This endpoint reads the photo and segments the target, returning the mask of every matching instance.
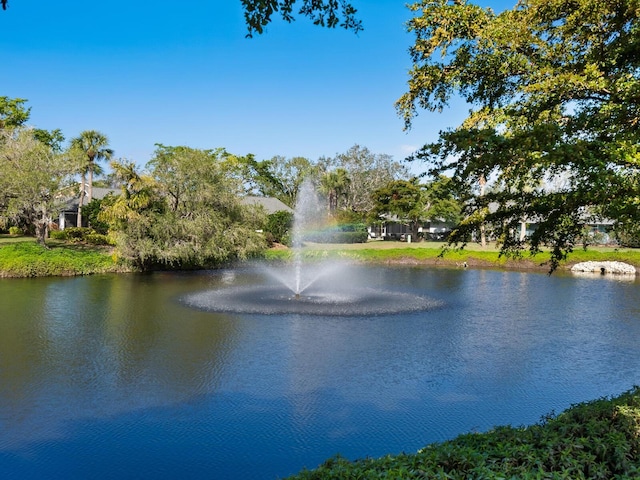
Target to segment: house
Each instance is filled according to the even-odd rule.
[[[396,216],[385,218],[382,223],[368,227],[369,238],[380,238],[386,240],[402,240],[407,239],[407,235],[413,234],[409,222],[402,222]],[[446,221],[442,219],[433,219],[433,220],[421,222],[418,227],[418,235],[427,240],[443,240],[455,225],[454,223]]]
[[[267,214],[272,214],[280,211],[284,211],[292,213],[295,211],[278,199],[273,197],[246,196],[241,199],[241,203],[245,205],[258,205],[263,207]]]
[[[79,201],[79,193],[74,191],[75,197],[70,192],[68,188],[65,193],[66,200],[59,214],[58,221],[58,227],[61,231],[69,227],[76,227]],[[92,199],[102,199],[110,194],[116,196],[120,195],[121,191],[120,189],[116,189],[99,187],[93,187],[92,192],[93,194]],[[88,226],[88,221],[86,217],[82,217],[82,226]],[[86,190],[83,205],[85,206],[89,203]]]

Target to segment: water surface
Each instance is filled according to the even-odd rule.
[[[484,270],[358,267],[358,286],[422,296],[438,303],[438,308],[392,314],[357,316],[215,313],[189,307],[183,298],[194,293],[254,283],[265,278],[258,270],[246,269],[187,274],[109,275],[76,278],[0,279],[0,478],[279,478],[316,465],[336,453],[351,458],[415,451],[426,444],[471,431],[484,431],[497,424],[530,425],[552,410],[558,412],[577,402],[620,393],[640,382],[640,286],[637,281]]]

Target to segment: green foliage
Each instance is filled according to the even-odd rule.
[[[93,245],[112,245],[112,243],[107,235],[98,233],[89,233],[84,236],[83,240],[87,243]]]
[[[640,224],[632,224],[630,225],[622,225],[618,226],[615,230],[615,235],[620,245],[626,247],[640,248]]]
[[[372,214],[377,220],[381,215],[394,216],[401,220],[418,221],[424,219],[426,214],[426,206],[423,200],[422,189],[415,178],[413,181],[399,180],[388,183],[387,185],[372,192],[371,196],[375,203]]]
[[[269,215],[268,214],[266,225],[264,229],[266,233],[270,234],[273,238],[271,243],[275,242],[288,245],[290,242],[289,233],[293,223],[293,212],[279,211]]]
[[[367,241],[368,237],[368,233],[364,224],[360,223],[358,224],[346,224],[338,225],[319,231],[309,232],[304,235],[304,241],[307,241],[319,243],[343,243],[347,244],[358,243],[363,243]]]
[[[617,2],[586,0],[532,0],[500,13],[464,1],[420,0],[409,7],[417,14],[407,25],[416,38],[411,51],[413,63],[408,91],[396,104],[408,127],[419,109],[441,111],[455,95],[460,95],[474,107],[467,119],[455,130],[441,132],[439,141],[425,146],[413,157],[428,162],[433,175],[452,171],[452,180],[461,192],[467,190],[465,216],[451,239],[462,242],[485,227],[502,240],[502,253],[517,253],[525,247],[534,252],[548,245],[553,267],[582,240],[581,228],[597,215],[627,224],[640,223],[640,169],[638,106],[640,102],[640,57],[636,54],[640,39],[637,3],[631,0]],[[537,222],[536,233],[525,243],[514,233],[521,221]],[[486,195],[481,194],[485,181],[492,182]]]
[[[86,236],[92,232],[92,229],[88,227],[68,227],[63,231],[67,240],[78,242],[83,241]]]
[[[30,117],[30,108],[25,108],[26,99],[16,98],[13,99],[6,96],[0,96],[0,130],[5,129],[11,129],[23,126]]]
[[[527,427],[498,427],[486,433],[465,434],[446,442],[432,444],[411,455],[405,454],[374,459],[369,458],[352,462],[340,457],[331,458],[315,470],[306,470],[290,478],[302,479],[415,478],[444,478],[453,480],[480,479],[532,479],[548,478],[574,480],[583,479],[638,478],[640,471],[640,389],[635,388],[615,398],[605,399],[575,405],[556,417],[552,415],[546,416],[539,424]]]
[[[87,218],[89,226],[98,233],[106,235],[108,231],[108,223],[101,220],[99,217],[104,199],[99,199],[93,198],[87,205],[83,207],[82,212],[84,217]],[[106,199],[105,205],[113,202],[113,199]]]
[[[11,226],[10,228],[9,226],[9,234],[12,235],[22,235],[23,233],[21,229],[19,227],[15,226]]]
[[[55,240],[66,241],[73,243],[83,243],[91,245],[113,245],[113,243],[107,235],[100,233],[89,227],[68,227],[63,230],[55,230],[50,232],[50,238]]]
[[[119,253],[123,258],[144,269],[161,268],[197,268],[212,267],[231,260],[251,257],[265,248],[265,240],[256,230],[264,227],[265,215],[256,207],[242,205],[238,199],[243,186],[235,175],[228,155],[223,149],[205,150],[158,145],[155,156],[148,164],[150,175],[144,176],[137,173],[134,164],[124,165],[113,162],[112,167],[123,180],[123,193],[102,211],[98,218],[108,223]]]
[[[109,252],[99,247],[87,247],[79,245],[58,246],[54,245],[50,248],[46,248],[33,242],[18,242],[20,243],[3,244],[0,248],[0,276],[13,277],[29,277],[78,275],[121,271],[125,269]]]
[[[302,157],[287,158],[280,156],[275,156],[271,159],[258,162],[251,157],[245,157],[242,161],[247,167],[248,172],[246,180],[250,185],[250,190],[262,196],[277,198],[292,209],[295,205],[298,191],[305,178],[314,174],[315,167],[309,159]]]
[[[55,151],[50,147],[37,140],[30,129],[19,128],[12,130],[0,130],[0,223],[10,221],[15,225],[26,227],[30,231],[34,231],[39,242],[45,244],[46,235],[51,218],[57,214],[62,202],[57,193],[66,182],[73,171],[73,167],[68,157]]]
[[[442,220],[450,222],[460,221],[462,204],[455,197],[454,193],[451,189],[451,180],[445,176],[441,176],[428,184],[420,184],[417,178],[410,180],[397,180],[390,182],[384,186],[373,191],[371,195],[374,205],[370,213],[370,221],[379,222],[386,220],[393,220],[410,225],[413,239],[419,238],[419,225],[427,221],[438,221]]]
[[[338,26],[358,32],[362,29],[361,21],[354,16],[357,12],[350,2],[343,0],[339,2],[334,0],[299,0],[300,7],[297,13],[302,16],[308,17],[315,25],[331,28]],[[272,21],[272,15],[279,12],[283,20],[290,22],[295,19],[293,8],[297,0],[240,0],[244,10],[244,15],[248,30],[247,36],[251,37],[254,33],[263,34],[264,27]]]
[[[354,145],[345,152],[337,155],[333,158],[320,158],[317,165],[321,190],[327,197],[329,202],[329,211],[333,213],[343,211],[356,212],[362,218],[373,208],[374,203],[370,196],[371,192],[399,178],[405,178],[407,174],[406,168],[387,154],[375,154],[365,147],[358,145]]]
[[[68,240],[67,230],[51,230],[49,236],[50,238],[56,240],[64,241]]]

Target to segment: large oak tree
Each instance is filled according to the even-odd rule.
[[[596,216],[613,219],[621,230],[640,221],[639,149],[640,55],[639,3],[633,0],[525,0],[500,14],[461,0],[421,0],[410,7],[416,14],[407,27],[415,34],[408,91],[396,104],[408,127],[419,110],[443,111],[454,96],[462,96],[472,107],[468,117],[458,128],[441,132],[439,141],[425,146],[413,157],[430,163],[433,173],[449,172],[457,184],[471,186],[486,178],[493,184],[486,195],[469,198],[466,221],[456,230],[453,241],[465,241],[484,224],[491,225],[501,240],[504,252],[520,251],[525,245],[513,232],[524,218],[538,226],[526,245],[534,252],[544,245],[552,246],[552,268],[582,239],[583,226]]]

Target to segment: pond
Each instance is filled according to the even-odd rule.
[[[640,381],[640,283],[636,280],[486,270],[359,266],[348,280],[370,290],[425,299],[417,308],[392,310],[368,308],[367,315],[276,311],[269,313],[215,312],[191,301],[195,296],[266,280],[263,270],[251,268],[203,272],[0,280],[0,478],[216,478],[279,478],[316,466],[336,453],[351,459],[417,450],[427,444],[472,431],[486,431],[495,425],[530,425],[552,411],[558,412],[575,403],[624,392]]]

